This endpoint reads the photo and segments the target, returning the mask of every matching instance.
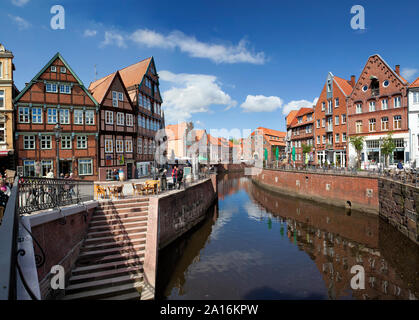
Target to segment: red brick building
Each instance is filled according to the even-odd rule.
[[[135,156],[137,152],[134,148],[137,132],[136,112],[118,71],[105,78],[90,85],[89,90],[100,105],[99,120],[99,141],[98,154],[99,180],[113,180],[113,174],[114,170],[123,170],[126,178],[131,180],[135,175]]]
[[[164,115],[161,109],[162,100],[159,88],[159,77],[156,70],[154,59],[151,57],[119,70],[119,73],[134,108],[134,112],[137,122],[135,138],[133,142],[133,158],[125,161],[123,165],[121,160],[117,166],[126,166],[127,173],[131,172],[130,168],[135,166],[135,173],[134,177],[140,177],[150,175],[152,168],[158,164],[154,162],[155,158],[155,152],[158,145],[158,141],[163,139],[155,139],[157,132],[165,127],[164,119]],[[110,76],[109,75],[92,83],[89,87],[93,89],[96,85]],[[127,130],[127,136],[131,136]],[[160,153],[164,153],[163,149]]]
[[[289,125],[287,125],[287,129],[290,133],[290,146],[289,153],[292,154],[294,148],[295,150],[295,160],[293,160],[292,155],[289,157],[290,163],[301,164],[308,162],[313,162],[313,152],[307,155],[309,160],[304,159],[302,146],[305,144],[314,147],[314,135],[313,131],[314,117],[314,108],[300,108],[293,119],[291,120]]]
[[[315,107],[314,115],[315,121],[314,129],[315,149],[316,154],[315,159],[315,163],[320,165],[333,163],[337,167],[346,167],[347,161],[347,113],[346,98],[350,95],[355,84],[355,76],[352,76],[350,81],[338,77],[329,72],[327,79]]]
[[[400,66],[397,64],[394,70],[377,54],[369,57],[367,62],[347,102],[348,116],[348,136],[362,135],[366,137],[361,157],[361,163],[363,168],[374,166],[384,162],[384,158],[381,152],[381,141],[391,131],[397,147],[394,153],[390,158],[390,162],[405,161],[409,161],[408,143],[409,139],[408,120],[408,83],[400,74]],[[356,164],[356,152],[353,147],[349,144],[349,160],[352,166]]]
[[[26,86],[16,98],[14,103],[15,107],[15,119],[16,129],[15,133],[16,149],[18,153],[18,172],[28,176],[45,176],[52,169],[56,178],[59,173],[73,173],[75,178],[91,180],[96,180],[98,175],[98,169],[96,157],[97,151],[98,127],[98,103],[88,91],[69,65],[58,52]],[[61,132],[57,141],[54,129],[58,124],[61,128]],[[58,165],[57,162],[57,143],[58,147]]]

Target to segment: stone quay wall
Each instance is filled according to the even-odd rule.
[[[419,188],[388,179],[382,178],[379,181],[379,215],[385,220],[395,227],[401,232],[419,245]]]
[[[300,197],[332,205],[349,208],[369,213],[378,214],[379,207],[378,186],[378,182],[377,178],[366,177],[325,173],[311,173],[296,171],[287,171],[272,169],[260,169],[255,170],[256,174],[252,175],[252,179],[255,183],[273,191]]]
[[[207,211],[217,198],[217,175],[213,174],[210,178],[204,181],[179,192],[163,196],[158,198],[158,205],[154,207],[158,210],[159,240],[158,249],[163,248],[188,231],[204,219]]]

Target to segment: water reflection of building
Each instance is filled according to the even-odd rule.
[[[358,299],[417,299],[419,295],[418,273],[419,259],[419,253],[414,243],[403,242],[403,237],[395,230],[390,228],[376,217],[372,217],[354,212],[350,214],[343,209],[335,208],[331,211],[331,207],[318,205],[313,206],[311,202],[288,197],[280,197],[262,189],[248,181],[243,185],[250,197],[284,225],[287,229],[285,233],[291,242],[295,242],[298,247],[306,252],[315,263],[321,273],[327,288],[330,299],[339,299],[347,297],[352,297]],[[365,290],[352,290],[349,283],[354,275],[349,271],[353,265],[363,265],[365,272]],[[402,242],[403,254],[389,262],[389,257],[394,257],[399,242]],[[386,241],[381,241],[381,234],[384,230],[386,235]]]

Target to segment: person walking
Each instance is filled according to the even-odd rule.
[[[178,172],[177,166],[175,165],[172,170],[172,176],[173,182],[173,186],[176,187]]]
[[[180,189],[183,177],[183,170],[181,167],[178,172],[177,178],[178,182],[178,189]]]

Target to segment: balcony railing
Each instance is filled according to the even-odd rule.
[[[94,199],[94,186],[93,181],[62,179],[39,178],[31,177],[20,177],[18,184],[18,208],[19,214],[30,214],[37,211],[60,207],[80,203]]]
[[[376,97],[379,96],[380,92],[379,89],[371,89],[371,95],[372,97]]]
[[[326,127],[326,132],[332,132],[333,130],[333,124],[328,124]]]
[[[333,108],[326,108],[325,115],[332,115],[333,113]]]

